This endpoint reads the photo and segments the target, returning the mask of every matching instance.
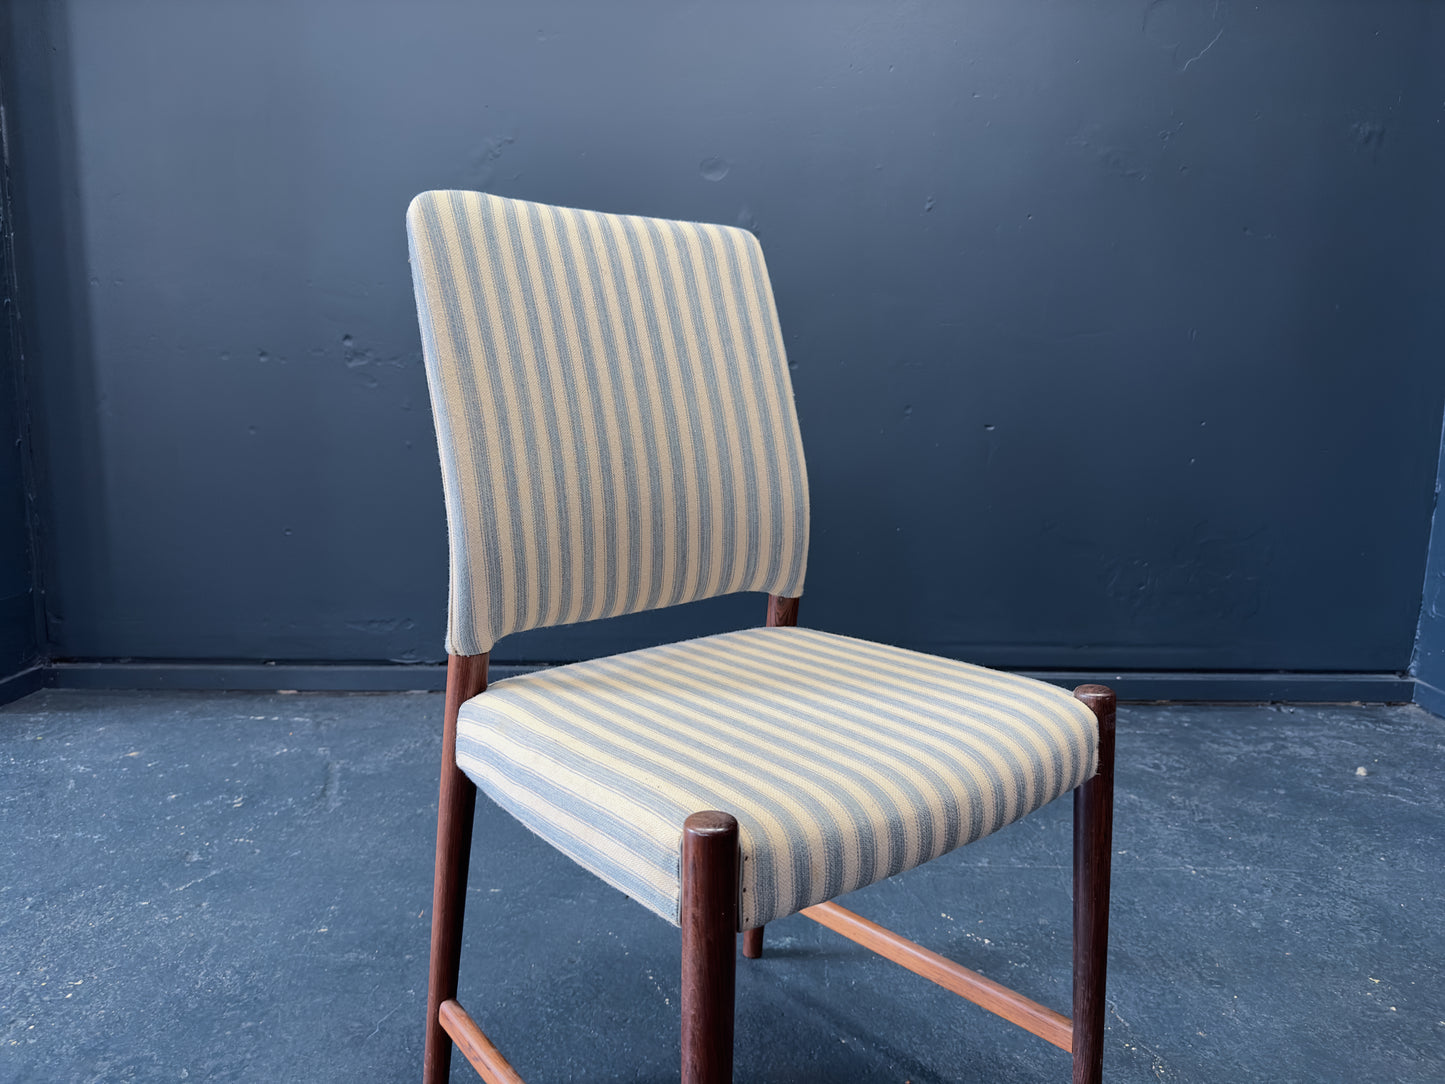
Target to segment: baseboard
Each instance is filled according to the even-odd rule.
[[[0,706],[12,702],[39,690],[45,686],[47,677],[47,666],[35,666],[0,680]]]
[[[1118,673],[1095,671],[1021,670],[1017,673],[1069,688],[1085,683],[1108,684],[1122,701],[1342,703],[1346,702],[1409,703],[1414,695],[1415,680],[1407,675],[1387,673],[1209,672],[1134,671]]]
[[[1414,696],[1414,703],[1420,707],[1438,716],[1445,717],[1445,691],[1418,679],[1415,681]]]
[[[105,690],[278,690],[370,692],[399,691],[439,691],[445,686],[445,667],[440,664],[270,664],[187,662],[60,662],[8,679],[13,683],[25,678],[35,683],[27,692],[40,687]],[[1267,702],[1411,702],[1429,707],[1408,675],[1372,673],[1134,672],[1026,670],[1017,672],[1068,688],[1091,681],[1109,684],[1124,701]],[[541,664],[495,664],[490,668],[493,681],[541,668]],[[1444,708],[1445,694],[1430,689]]]
[[[445,689],[445,664],[330,664],[171,662],[58,662],[48,666],[48,687],[67,689],[120,690],[274,691],[279,690],[364,692],[439,691]],[[493,676],[498,679],[519,668],[492,667]]]

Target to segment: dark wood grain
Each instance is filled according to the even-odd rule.
[[[762,956],[764,943],[764,926],[744,931],[742,941],[742,952],[744,957],[750,959],[757,959]]]
[[[1102,1072],[1112,833],[1116,697],[1112,690],[1103,685],[1082,685],[1073,694],[1093,711],[1099,725],[1098,773],[1075,790],[1074,829],[1073,1084],[1100,1084]]]
[[[483,1079],[490,1084],[526,1084],[520,1076],[475,1022],[455,1000],[445,1000],[439,1008],[439,1019],[442,1027]]]
[[[800,598],[770,595],[768,599],[767,615],[765,623],[766,627],[796,627]]]
[[[732,1077],[739,863],[737,822],[730,814],[705,810],[688,816],[684,826],[682,848],[682,1084],[727,1084]]]
[[[424,1084],[446,1084],[449,1076],[452,1046],[440,1017],[441,1005],[456,996],[464,908],[477,788],[456,765],[456,732],[458,711],[463,703],[486,690],[489,654],[470,656],[449,656],[448,662],[441,761],[426,1032],[423,1074]]]
[[[800,913],[855,942],[1065,1050],[1071,1050],[1072,1028],[1068,1018],[1014,991],[831,902],[807,907]]]

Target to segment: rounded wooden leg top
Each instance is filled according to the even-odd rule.
[[[693,814],[685,821],[682,845],[682,1084],[729,1084],[732,1075],[739,870],[737,821],[730,815],[712,810]]]

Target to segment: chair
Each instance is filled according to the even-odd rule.
[[[447,1080],[453,1043],[492,1084],[521,1079],[455,999],[473,814],[478,786],[545,841],[682,929],[682,1079],[688,1084],[731,1080],[737,934],[749,959],[761,956],[765,923],[798,911],[1071,1052],[1075,1084],[1101,1079],[1112,799],[1114,693],[1094,684],[1074,691],[974,666],[796,626],[808,544],[808,486],[782,341],[760,245],[742,229],[564,209],[470,192],[423,192],[408,208],[408,235],[426,368],[439,442],[450,545],[448,660],[437,840],[424,1081]],[[1008,824],[1072,789],[1075,799],[1073,1016],[1065,1017],[841,908],[833,898],[925,862]],[[488,652],[500,637],[515,631],[624,614],[739,591],[767,593],[766,625],[513,677],[487,689]]]

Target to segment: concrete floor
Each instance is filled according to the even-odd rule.
[[[336,695],[42,692],[0,710],[0,1081],[415,1081],[420,1060],[441,698],[433,694]],[[1107,1073],[1108,1081],[1445,1081],[1441,768],[1445,723],[1413,707],[1127,706],[1121,710]],[[524,1075],[539,1082],[676,1080],[679,933],[555,854],[484,800],[478,814],[461,998]],[[768,957],[739,966],[738,1080],[809,1082],[1061,1081],[1069,1077],[1064,1054],[796,916],[770,927]],[[1058,1008],[1068,1008],[1070,803],[1062,801],[987,840],[849,898],[847,905]]]

